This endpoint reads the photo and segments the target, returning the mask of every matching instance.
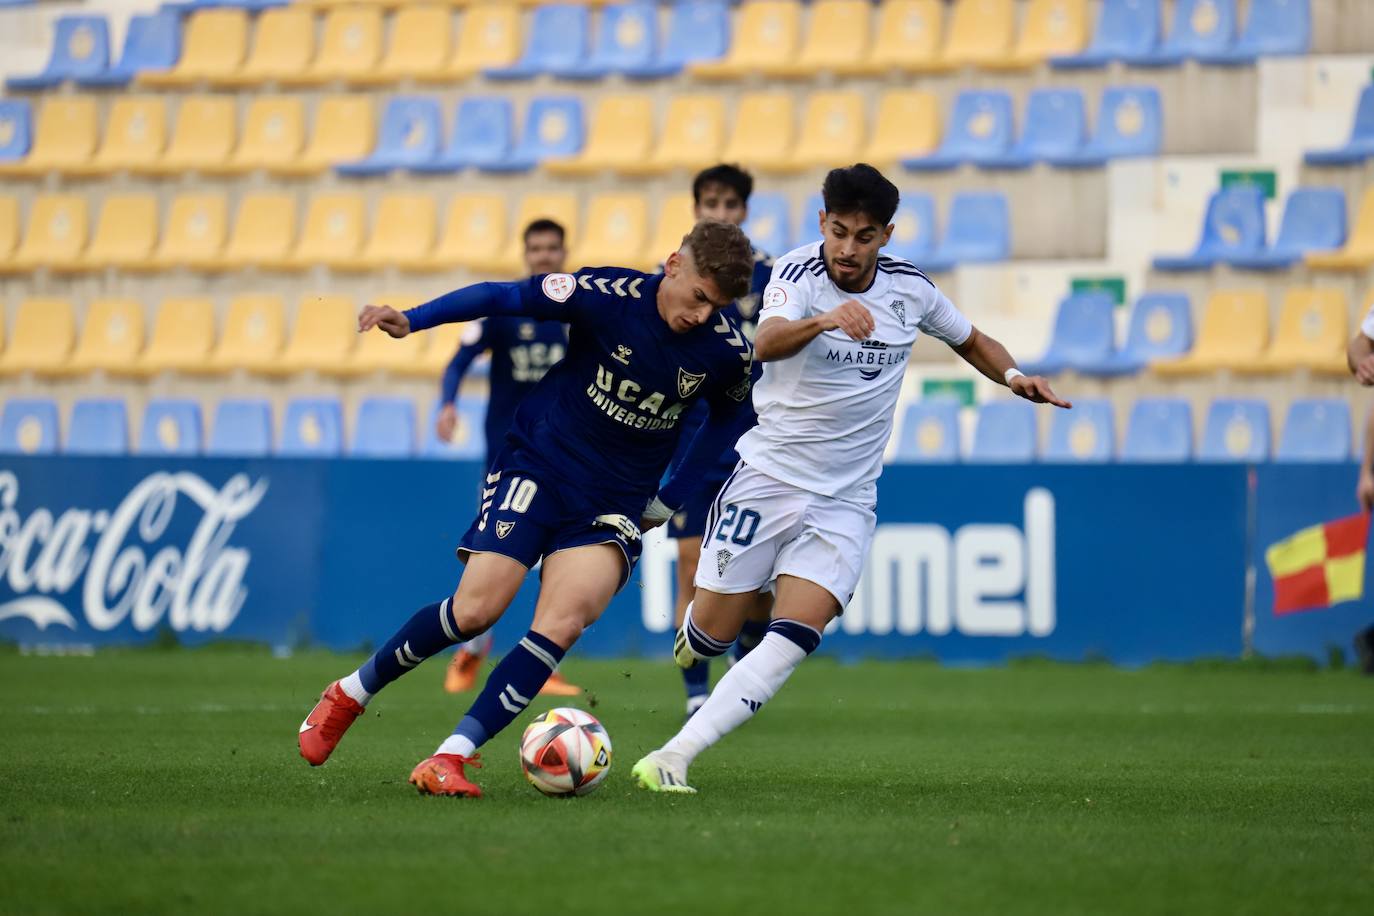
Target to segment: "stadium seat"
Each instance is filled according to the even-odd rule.
[[[761,163],[782,163],[787,161],[793,146],[794,128],[794,113],[791,94],[778,92],[746,93],[739,98],[734,123],[721,159],[726,162],[741,162],[753,165]]]
[[[346,266],[358,256],[362,246],[365,229],[365,205],[362,195],[347,193],[321,193],[312,198],[307,209],[301,234],[294,249],[269,262],[267,266],[283,270],[305,270],[318,265],[334,267]]]
[[[430,341],[431,331],[424,334],[411,334],[397,340],[386,334],[374,331],[360,335],[349,360],[330,369],[328,373],[343,376],[363,376],[379,373],[404,375],[406,368],[422,360]],[[420,304],[424,299],[412,294],[380,293],[370,301],[389,305],[398,310],[405,310]]]
[[[144,343],[144,305],[136,299],[96,299],[89,306],[75,350],[63,368],[65,374],[78,374],[96,371],[114,372],[126,369],[136,361]]]
[[[521,47],[521,11],[514,4],[476,4],[463,12],[457,41],[453,46],[453,54],[436,78],[446,80],[464,80],[488,69],[510,67],[518,59]]]
[[[0,453],[10,454],[43,455],[56,453],[58,446],[58,414],[56,402],[46,398],[9,398],[4,403],[3,410],[0,414]]]
[[[687,67],[692,76],[702,79],[734,79],[791,61],[796,57],[799,47],[801,5],[793,0],[747,0],[738,11],[728,52],[718,60],[695,61]]]
[[[571,65],[559,67],[553,74],[560,78],[582,80],[601,80],[612,74],[626,73],[652,66],[657,56],[658,36],[658,4],[645,0],[607,5],[601,13],[594,46],[589,56]]]
[[[950,16],[948,33],[937,64],[941,68],[994,65],[1005,62],[1010,56],[1015,29],[1015,3],[1011,0],[955,0]]]
[[[439,103],[435,98],[406,96],[392,96],[385,107],[376,145],[371,154],[365,158],[336,165],[336,171],[343,175],[356,176],[384,174],[394,169],[402,169],[433,161],[440,152],[443,135],[443,121]]]
[[[484,172],[522,172],[531,170],[545,160],[572,156],[582,149],[584,135],[582,105],[580,98],[573,97],[534,97],[527,110],[522,135],[515,149],[503,161],[486,163],[480,167]]]
[[[1293,401],[1287,412],[1274,458],[1278,462],[1344,462],[1349,460],[1352,447],[1351,416],[1349,406],[1344,399],[1301,399]]]
[[[296,209],[294,197],[289,194],[273,192],[250,192],[241,197],[232,231],[222,252],[217,256],[197,262],[197,267],[208,270],[232,270],[269,265],[292,248],[296,241]]]
[[[271,452],[273,439],[271,406],[266,399],[227,399],[219,402],[216,406],[210,433],[205,449],[205,455],[209,457],[265,457]]]
[[[342,406],[337,398],[295,398],[286,403],[281,434],[274,454],[286,457],[334,457],[340,455],[343,449]]]
[[[1186,355],[1175,359],[1154,361],[1150,366],[1155,372],[1166,375],[1181,375],[1211,372],[1221,369],[1242,370],[1254,366],[1264,350],[1269,338],[1268,309],[1265,294],[1259,291],[1237,292],[1220,291],[1212,294],[1205,307],[1194,348]]]
[[[1020,34],[1009,56],[982,62],[981,66],[992,69],[1026,69],[1034,67],[1052,57],[1074,54],[1083,50],[1088,38],[1087,0],[1028,0]]]
[[[1249,257],[1264,251],[1266,244],[1266,228],[1263,191],[1254,185],[1237,185],[1214,192],[1209,199],[1199,240],[1193,253],[1189,255],[1155,257],[1153,267],[1159,271],[1180,272],[1209,269],[1218,262],[1229,262],[1232,256]]]
[[[305,137],[305,118],[303,101],[298,97],[262,95],[254,98],[248,108],[242,138],[232,155],[225,161],[203,168],[207,173],[242,174],[259,169],[271,170],[283,165],[290,165],[300,156]]]
[[[1086,132],[1086,121],[1082,93],[1076,89],[1039,89],[1031,91],[1027,102],[1021,135],[1015,144],[1003,154],[980,158],[978,166],[988,169],[1024,169],[1039,161],[1052,160],[1057,157],[1072,156],[1082,151]]]
[[[290,338],[277,361],[270,367],[265,367],[261,370],[269,374],[286,374],[311,370],[326,373],[346,363],[357,343],[357,310],[352,300],[339,296],[307,296],[300,304]]]
[[[416,419],[413,403],[403,398],[369,397],[360,402],[349,455],[360,458],[409,458],[416,452]]]
[[[1307,267],[1318,270],[1365,270],[1374,265],[1374,187],[1364,189],[1357,215],[1343,246],[1332,252],[1310,252],[1304,257]]]
[[[651,152],[637,161],[619,164],[616,170],[623,174],[661,174],[675,170],[696,171],[718,161],[724,141],[724,102],[716,95],[673,95],[663,119],[663,131]]]
[[[212,350],[215,334],[214,305],[210,300],[203,298],[173,298],[163,301],[157,313],[147,347],[139,359],[128,371],[141,375],[155,375],[162,372],[196,373],[204,371],[204,366]]]
[[[115,98],[110,106],[103,139],[94,156],[85,162],[69,164],[64,170],[70,175],[105,175],[122,171],[148,170],[162,157],[167,140],[166,110],[164,100],[158,96],[130,95]]]
[[[1340,188],[1312,187],[1296,189],[1289,194],[1276,240],[1268,249],[1249,255],[1230,257],[1229,262],[1233,267],[1258,270],[1279,270],[1301,263],[1308,253],[1332,253],[1345,243],[1346,223],[1345,195]]]
[[[378,202],[371,229],[362,250],[356,258],[337,265],[336,269],[351,271],[381,270],[388,268],[423,268],[435,245],[437,222],[437,209],[433,194],[387,194]]]
[[[1240,368],[1240,372],[1285,373],[1295,369],[1306,369],[1313,372],[1341,376],[1347,374],[1346,347],[1349,336],[1347,298],[1340,289],[1290,288],[1285,295],[1271,345],[1254,364]]]
[[[794,248],[811,244],[823,240],[818,217],[819,212],[824,209],[823,195],[818,192],[807,196],[797,212],[791,243]]]
[[[234,99],[229,96],[193,95],[184,97],[179,106],[170,142],[161,158],[153,162],[136,166],[134,171],[146,174],[170,176],[192,171],[210,172],[223,169],[235,147],[237,132],[237,114]]]
[[[1192,458],[1192,422],[1190,405],[1186,400],[1165,398],[1142,398],[1133,405],[1119,459],[1125,462],[1156,463],[1187,462]]]
[[[144,71],[162,71],[174,67],[181,51],[181,18],[173,11],[164,9],[153,13],[136,14],[130,17],[125,33],[122,52],[118,62],[101,71],[83,74],[76,77],[76,84],[84,88],[125,87]]]
[[[1002,261],[1010,257],[1011,241],[1007,198],[1001,192],[958,192],[952,197],[945,231],[931,263],[931,270],[939,269],[936,265]]]
[[[21,273],[41,267],[70,267],[78,265],[88,237],[88,213],[85,197],[66,194],[40,194],[34,198],[23,238],[13,256],[6,262],[0,264],[0,273]]]
[[[190,399],[154,398],[148,402],[144,412],[137,450],[138,454],[168,456],[193,456],[199,454],[202,448],[203,435],[201,410],[198,402]]]
[[[221,255],[227,234],[227,200],[223,193],[186,194],[174,198],[169,210],[161,240],[153,256],[142,264],[130,264],[127,269],[165,270],[173,268],[213,267]]]
[[[929,70],[938,67],[944,23],[944,3],[940,0],[883,0],[879,6],[877,23],[868,53],[853,61],[835,65],[835,69],[842,74],[877,76],[893,73],[908,73]]]
[[[430,420],[424,432],[424,443],[421,451],[424,457],[466,460],[484,460],[486,450],[484,420],[486,401],[460,395],[457,404],[457,421],[451,443],[437,439],[435,421],[440,405],[436,402],[430,416]]]
[[[1110,358],[1115,350],[1114,300],[1105,293],[1094,291],[1071,294],[1060,302],[1049,345],[1041,357],[1022,366],[1025,372],[1034,375],[1051,375],[1068,370],[1073,371],[1080,365],[1097,365]]]
[[[381,85],[407,80],[433,81],[440,78],[452,53],[452,11],[446,4],[400,5],[391,19],[390,33],[385,51],[375,69],[350,77],[350,82],[361,85]]]
[[[953,398],[930,398],[909,404],[902,413],[901,425],[892,461],[900,463],[935,462],[958,462],[960,449],[959,422],[960,402]]]
[[[1374,156],[1374,83],[1362,89],[1357,105],[1349,138],[1342,147],[1309,151],[1303,158],[1307,165],[1332,166],[1359,164]]]
[[[642,264],[646,270],[657,269],[665,262],[667,255],[678,250],[682,244],[683,237],[691,231],[695,223],[692,194],[674,194],[665,198],[660,207],[656,227],[643,251]]]
[[[285,309],[280,297],[273,295],[241,295],[232,300],[229,305],[222,334],[204,365],[204,371],[211,373],[232,371],[238,369],[261,371],[275,364],[285,341]]]
[[[75,340],[75,318],[71,303],[65,299],[29,298],[21,301],[17,309],[7,347],[0,354],[0,375],[13,375],[30,372],[42,375],[60,374],[65,368]]]
[[[594,196],[589,201],[584,222],[586,229],[578,243],[570,247],[568,258],[569,266],[575,268],[618,264],[650,270],[654,265],[644,264],[642,258],[633,259],[627,258],[627,252],[639,252],[644,246],[648,224],[645,198],[637,193],[608,193]],[[637,259],[640,263],[625,263]]]
[[[567,70],[574,70],[586,59],[589,44],[590,16],[587,7],[568,3],[552,3],[539,6],[534,12],[522,55],[514,64],[485,69],[486,78],[493,80],[520,80]]]
[[[62,96],[48,95],[39,111],[30,147],[25,159],[0,162],[0,176],[37,176],[51,171],[64,172],[68,167],[84,165],[94,154],[97,138],[97,108],[95,99],[88,96]],[[0,136],[0,147],[5,145],[4,138]]]
[[[1037,451],[1036,415],[1034,406],[1021,399],[1004,399],[985,403],[979,406],[972,446],[965,460],[974,463],[1028,463],[1035,460]]]
[[[790,234],[790,205],[787,197],[783,194],[755,192],[748,203],[748,218],[742,228],[756,248],[778,257],[793,249]]]
[[[1115,454],[1115,422],[1113,408],[1110,401],[1103,399],[1076,399],[1072,410],[1055,410],[1050,413],[1050,427],[1045,448],[1041,456],[1043,461],[1069,463],[1101,463],[1111,461]]]
[[[248,41],[249,17],[245,10],[232,8],[194,10],[186,21],[180,56],[174,66],[164,70],[140,69],[136,81],[140,84],[159,87],[179,87],[222,78],[238,71],[244,60]]]
[[[55,88],[65,81],[105,71],[109,64],[109,44],[108,23],[103,15],[67,15],[56,19],[54,40],[47,63],[40,73],[23,76],[11,76],[5,81],[9,90],[38,90]]]
[[[376,129],[375,112],[371,99],[364,95],[325,96],[316,106],[313,130],[304,151],[295,161],[280,162],[268,167],[272,173],[287,175],[315,175],[330,169],[337,163],[355,161],[364,157],[372,150]]]
[[[284,75],[278,79],[283,85],[318,86],[340,81],[349,81],[370,76],[378,66],[382,52],[383,10],[375,6],[343,6],[330,9],[325,15],[318,50],[305,71],[292,75]]]
[[[828,167],[837,162],[856,162],[864,146],[867,132],[865,120],[865,103],[861,94],[854,91],[821,91],[811,94],[802,115],[802,129],[788,159],[782,162],[759,163],[760,167],[775,171],[798,172],[814,168]]]
[[[418,336],[425,339],[418,359],[390,370],[391,374],[403,377],[423,380],[426,385],[430,385],[442,376],[460,345],[465,326],[461,323],[451,323],[435,327]]]
[[[1310,0],[1250,0],[1247,22],[1237,42],[1226,50],[1201,54],[1199,58],[1204,64],[1253,64],[1262,56],[1295,56],[1307,54],[1311,41],[1311,17]]]
[[[1262,462],[1268,460],[1271,440],[1269,407],[1267,401],[1223,398],[1215,400],[1210,404],[1205,421],[1203,437],[1196,459],[1205,462]]]
[[[439,154],[429,161],[412,163],[409,167],[412,172],[437,174],[457,172],[464,169],[499,164],[510,156],[513,144],[514,117],[509,100],[501,97],[481,96],[468,96],[460,102],[456,110],[453,128],[446,146]]]
[[[30,104],[25,100],[0,98],[0,175],[6,174],[3,170],[6,166],[21,162],[27,155],[30,149],[31,141]]]
[[[498,272],[513,275],[525,275],[523,255],[524,250],[523,237],[524,228],[536,219],[552,219],[564,227],[566,235],[565,242],[569,250],[577,244],[580,223],[578,203],[575,195],[564,193],[548,194],[529,194],[523,197],[514,220],[507,224],[509,228],[508,240],[501,255],[493,261],[487,262],[485,266]]]
[[[587,175],[645,161],[650,154],[654,133],[654,101],[646,95],[609,95],[601,98],[592,116],[585,144],[576,156],[546,160],[544,168],[554,175]]]
[[[679,0],[672,6],[668,27],[656,58],[644,64],[624,67],[622,73],[630,79],[654,79],[674,76],[694,63],[720,60],[729,50],[731,29],[729,7],[726,0]]]
[[[124,401],[120,399],[101,398],[97,399],[77,399],[73,405],[63,452],[67,454],[86,455],[125,455],[129,449],[129,441],[127,415]]]
[[[1160,42],[1162,23],[1161,0],[1103,0],[1093,38],[1088,48],[1080,53],[1054,56],[1049,60],[1053,67],[1066,69],[1101,68],[1116,60],[1145,57],[1154,52]]]
[[[896,89],[884,92],[880,98],[871,136],[862,154],[862,160],[880,167],[890,167],[905,159],[930,155],[938,148],[942,130],[938,99],[933,93],[923,90]]]
[[[893,233],[883,252],[891,256],[914,262],[918,267],[934,258],[937,247],[937,229],[934,199],[928,195],[920,192],[905,190],[901,194],[900,204],[893,218]]]
[[[869,47],[872,4],[869,0],[816,0],[812,4],[805,38],[797,55],[763,65],[761,69],[766,75],[807,79],[826,73],[854,73],[855,64],[866,56]]]
[[[959,93],[955,101],[944,138],[938,150],[928,155],[903,159],[902,163],[907,169],[925,171],[953,169],[964,163],[975,164],[985,160],[993,160],[1006,154],[1010,147],[1013,134],[1013,109],[1011,97],[1006,92],[966,90]]]
[[[0,197],[0,274],[5,273],[5,262],[12,257],[19,244],[20,233],[19,202],[15,197]]]
[[[1125,346],[1098,362],[1080,361],[1074,370],[1081,374],[1096,376],[1115,376],[1133,374],[1142,370],[1153,360],[1176,358],[1186,353],[1192,346],[1191,305],[1186,295],[1171,293],[1148,293],[1141,296],[1132,307]]]
[[[1137,54],[1123,55],[1122,59],[1130,65],[1144,67],[1175,66],[1190,58],[1200,58],[1226,52],[1235,40],[1237,19],[1235,0],[1175,0],[1171,31],[1155,50]]]
[[[210,81],[218,85],[233,86],[251,86],[274,82],[281,82],[305,74],[315,53],[315,16],[309,8],[303,5],[293,5],[265,11],[257,18],[252,45],[241,68],[214,76]]]
[[[468,269],[487,266],[499,258],[508,241],[506,199],[503,194],[458,194],[451,199],[446,215],[443,232],[432,252],[414,266],[418,270],[446,271],[461,267]]]
[[[1163,119],[1159,91],[1153,87],[1108,87],[1103,93],[1097,116],[1096,129],[1081,150],[1073,153],[1063,153],[1050,157],[1051,164],[1061,167],[1099,167],[1114,159],[1157,156],[1162,144]]]

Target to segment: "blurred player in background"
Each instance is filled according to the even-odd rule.
[[[1366,387],[1374,387],[1374,302],[1347,348],[1347,358],[1349,369],[1360,384]],[[1364,512],[1374,511],[1374,407],[1366,415],[1364,426],[1364,446],[1357,486],[1357,500]],[[1374,675],[1374,625],[1355,634],[1354,643],[1363,673]]]
[[[641,786],[654,791],[691,792],[686,771],[697,755],[753,716],[820,642],[823,629],[845,609],[858,583],[875,528],[876,487],[908,358],[919,331],[942,339],[979,372],[1030,401],[1066,407],[1043,378],[1024,376],[1001,344],[978,331],[913,263],[879,255],[891,235],[899,197],[897,188],[872,166],[861,164],[831,171],[823,185],[824,209],[818,214],[823,241],[799,248],[777,261],[763,299],[755,347],[765,371],[753,394],[759,423],[739,440],[740,464],[714,502],[696,578],[696,597],[675,642],[675,658],[685,668],[725,653],[738,633],[758,591],[772,584],[777,598],[772,621],[762,641],[721,679],[704,704],[666,745],[639,761],[631,771]]]
[[[456,397],[464,376],[476,357],[489,350],[492,354],[489,378],[489,394],[485,417],[486,468],[490,468],[496,455],[500,452],[518,406],[553,365],[562,360],[567,344],[567,329],[560,321],[539,321],[523,316],[498,316],[471,323],[441,382],[441,409],[436,422],[438,438],[451,442],[457,423]],[[566,259],[564,226],[550,219],[538,219],[526,226],[523,233],[525,267],[530,276],[563,272]],[[491,650],[493,637],[489,631],[459,647],[446,669],[444,687],[449,692],[463,692],[473,688],[482,663]],[[577,696],[582,690],[555,672],[541,690],[544,695]]]
[[[359,317],[359,332],[379,328],[396,338],[440,324],[500,316],[526,316],[571,325],[568,352],[519,408],[504,446],[489,469],[479,514],[460,542],[458,554],[466,565],[455,594],[420,609],[358,670],[330,684],[298,730],[300,753],[313,765],[323,764],[375,694],[427,658],[487,631],[509,607],[529,570],[542,561],[541,584],[530,630],[494,669],[454,733],[412,771],[410,781],[424,794],[480,797],[481,791],[464,773],[480,746],[511,723],[527,706],[571,647],[628,580],[641,551],[641,529],[663,523],[683,504],[748,422],[753,352],[740,330],[721,310],[748,291],[754,261],[750,245],[738,226],[706,220],[695,225],[658,276],[620,268],[594,268],[534,277],[516,283],[483,283],[455,291],[406,312],[369,304]],[[711,403],[710,415],[672,477],[659,486],[679,439],[681,416],[700,398]]]

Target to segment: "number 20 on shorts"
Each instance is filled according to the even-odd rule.
[[[714,541],[728,541],[740,546],[748,546],[754,538],[762,516],[752,509],[740,510],[736,504],[728,504],[716,529]]]

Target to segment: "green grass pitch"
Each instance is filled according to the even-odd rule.
[[[808,662],[759,717],[706,755],[692,772],[697,797],[657,797],[631,787],[629,766],[673,731],[680,718],[680,680],[668,663],[569,661],[567,674],[590,689],[616,748],[612,772],[600,791],[584,799],[545,799],[523,781],[514,750],[529,713],[484,749],[482,801],[421,798],[404,782],[412,766],[436,747],[467,703],[439,691],[443,665],[435,660],[382,694],[325,767],[313,770],[296,755],[295,730],[320,689],[359,659],[318,652],[280,660],[249,649],[109,652],[85,659],[0,655],[0,912],[291,913],[789,914],[1374,913],[1374,684],[1351,673],[1280,670],[1023,665],[981,671],[926,664]]]

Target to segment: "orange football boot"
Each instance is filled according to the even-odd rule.
[[[540,690],[539,695],[566,697],[578,696],[583,693],[583,689],[567,681],[560,673],[555,671]]]
[[[312,766],[319,766],[328,759],[347,730],[364,711],[364,707],[345,693],[337,680],[327,687],[317,705],[313,708],[300,727],[298,736],[300,753]]]
[[[448,693],[463,693],[476,687],[477,678],[485,656],[469,652],[465,649],[459,649],[452,657],[446,669],[444,687]]]
[[[420,794],[478,798],[482,796],[481,788],[467,779],[463,768],[466,764],[481,768],[480,754],[475,754],[470,758],[454,754],[436,754],[420,762],[409,777],[409,782],[416,787]]]

